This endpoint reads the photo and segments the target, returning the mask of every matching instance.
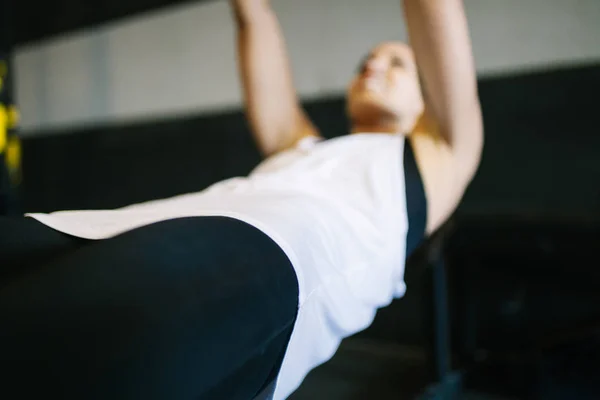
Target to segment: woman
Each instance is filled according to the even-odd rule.
[[[1,378],[4,387],[18,387],[22,393],[44,392],[66,398],[251,399],[275,381],[274,398],[283,399],[295,390],[311,369],[332,357],[342,339],[369,326],[377,309],[404,294],[404,261],[422,239],[437,229],[452,213],[477,169],[484,140],[474,67],[463,6],[459,0],[404,0],[404,9],[413,50],[401,43],[384,43],[371,50],[348,89],[348,111],[353,134],[325,141],[298,104],[277,19],[266,0],[232,0],[238,29],[239,60],[248,117],[260,149],[267,158],[249,176],[219,182],[204,191],[108,211],[69,211],[0,221],[2,280],[0,292],[0,320],[5,324],[0,335],[0,353],[11,370]],[[417,66],[427,95],[424,101]]]

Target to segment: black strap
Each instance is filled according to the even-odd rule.
[[[413,149],[410,140],[405,140],[404,155],[403,159],[405,179],[406,201],[408,221],[408,225],[406,257],[408,258],[424,239],[425,235],[427,216],[427,201],[421,175],[415,160]]]

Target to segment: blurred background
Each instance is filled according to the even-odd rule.
[[[333,360],[313,371],[293,399],[354,399],[447,398],[460,390],[459,398],[564,399],[600,399],[600,253],[600,112],[600,0],[465,0],[477,69],[487,139],[481,167],[457,213],[439,239],[416,255],[407,268],[408,295],[379,312],[373,327],[345,341]],[[1,92],[0,127],[0,214],[108,208],[200,190],[222,179],[247,173],[261,161],[243,116],[236,63],[234,28],[228,1],[104,0],[57,0],[50,2],[1,0],[0,61]],[[271,0],[286,35],[296,85],[309,114],[327,138],[347,134],[343,92],[360,59],[377,41],[393,39],[407,40],[399,0]]]

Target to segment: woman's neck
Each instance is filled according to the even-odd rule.
[[[351,129],[351,133],[379,133],[396,134],[403,133],[407,134],[411,132],[416,123],[416,120],[398,119],[383,121],[382,120],[376,121],[357,121],[359,120],[352,121]]]
[[[359,133],[387,134],[397,134],[401,132],[397,127],[393,127],[389,126],[387,127],[377,126],[361,125],[357,124],[352,126],[351,131],[352,134]]]

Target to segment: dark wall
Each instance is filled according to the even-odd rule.
[[[480,90],[486,133],[486,142],[483,160],[478,174],[461,208],[468,213],[499,214],[522,213],[530,215],[555,218],[561,216],[600,216],[600,179],[600,138],[597,118],[599,102],[597,98],[600,88],[600,66],[595,66],[544,72],[489,80],[481,83]]]
[[[24,139],[24,178],[22,189],[24,209],[28,211],[47,211],[63,209],[113,208],[136,202],[200,190],[213,183],[228,177],[246,173],[261,160],[245,126],[245,121],[241,113],[165,121],[138,125],[107,128],[93,128],[77,131]]]

